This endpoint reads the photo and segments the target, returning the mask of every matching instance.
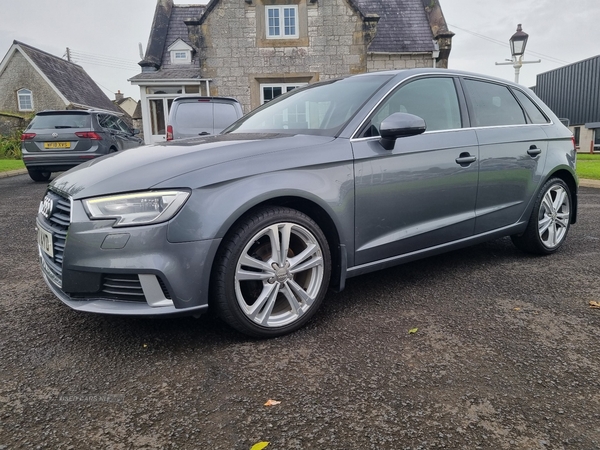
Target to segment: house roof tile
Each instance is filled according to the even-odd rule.
[[[373,52],[395,53],[414,52],[429,52],[434,51],[433,36],[428,18],[422,0],[353,0],[364,15],[371,14],[376,14],[380,17],[377,27],[377,33],[370,45],[368,51]]]
[[[17,45],[22,50],[47,78],[62,95],[71,103],[92,108],[97,108],[114,111],[119,111],[118,109],[84,70],[81,66],[50,54],[28,45],[22,42],[16,40],[12,43]]]
[[[168,47],[178,39],[180,39],[194,48],[194,45],[189,38],[187,26],[184,22],[189,19],[194,19],[198,20],[204,14],[206,7],[202,5],[174,5],[172,0],[159,0],[157,4],[154,17],[145,57],[139,64],[143,67],[148,67],[152,70],[157,70],[161,68],[167,68],[171,66]],[[137,79],[139,76],[133,77]]]
[[[184,21],[188,19],[199,19],[204,12],[205,8],[204,6],[193,5],[181,6],[174,5],[171,14],[168,31],[166,37],[162,58],[162,67],[167,68],[172,66],[170,63],[170,56],[167,48],[172,45],[178,39],[180,39],[192,47],[194,47],[194,45],[189,38],[187,26]]]
[[[152,72],[143,72],[133,77],[129,80],[133,82],[140,81],[163,80],[179,80],[200,79],[200,72],[198,67],[193,68],[169,69],[162,69]]]

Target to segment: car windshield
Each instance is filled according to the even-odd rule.
[[[336,136],[347,122],[351,119],[367,100],[373,96],[393,76],[377,74],[360,76],[329,81],[294,90],[262,106],[228,128],[224,133],[237,133],[268,132]]]
[[[89,128],[91,125],[91,116],[88,114],[48,114],[44,115],[37,115],[32,121],[28,129],[56,129],[79,128]]]

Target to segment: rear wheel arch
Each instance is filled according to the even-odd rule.
[[[567,236],[570,227],[573,208],[573,197],[570,188],[562,178],[554,176],[546,181],[537,195],[526,228],[522,234],[511,235],[511,239],[515,246],[526,252],[541,255],[548,255],[557,251],[563,244]]]
[[[571,194],[572,205],[571,220],[571,224],[575,224],[577,219],[578,204],[577,203],[577,191],[578,189],[576,180],[573,174],[569,171],[565,169],[560,169],[555,172],[549,174],[541,185],[543,186],[549,179],[554,178],[559,178],[565,182],[568,187]]]

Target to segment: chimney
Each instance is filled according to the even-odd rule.
[[[115,101],[118,102],[122,101],[124,99],[124,95],[118,89],[118,91],[115,95]]]

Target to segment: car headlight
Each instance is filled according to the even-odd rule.
[[[120,194],[83,200],[83,204],[90,219],[116,219],[115,227],[142,225],[158,223],[170,220],[178,211],[189,197],[190,191],[170,190],[168,191],[154,191]]]

